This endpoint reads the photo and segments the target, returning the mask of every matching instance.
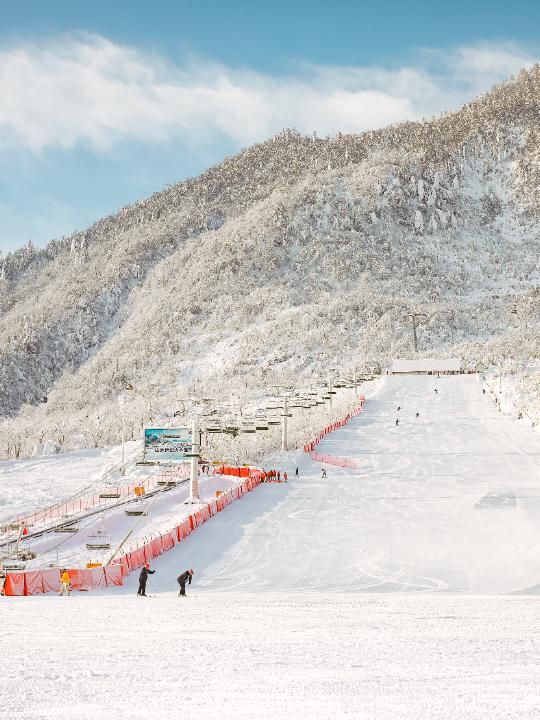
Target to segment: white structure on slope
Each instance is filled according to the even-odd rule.
[[[461,358],[416,358],[411,360],[401,359],[394,359],[392,366],[392,374],[426,375],[438,373],[447,374],[459,374],[461,371]]]

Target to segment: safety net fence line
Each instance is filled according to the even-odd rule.
[[[359,395],[359,403],[357,407],[340,420],[334,421],[318,432],[314,439],[304,445],[304,452],[309,453],[311,458],[316,461],[341,467],[355,469],[358,467],[357,462],[349,458],[344,458],[316,452],[316,448],[325,436],[343,427],[353,418],[359,415],[363,410],[365,402],[365,395]]]
[[[227,506],[255,488],[265,479],[266,473],[258,468],[239,468],[223,467],[224,472],[219,474],[228,474],[245,479],[239,484],[224,492],[201,508],[184,519],[179,525],[120,556],[108,565],[84,569],[67,569],[72,590],[88,591],[108,587],[122,585],[124,576],[138,569],[151,560],[171,549],[189,535],[198,527],[203,524]],[[4,585],[4,596],[28,596],[51,592],[61,592],[60,573],[59,568],[49,568],[41,570],[8,573]]]
[[[28,515],[20,516],[15,519],[4,524],[4,528],[8,531],[15,527],[38,528],[42,525],[45,526],[55,521],[67,523],[82,513],[91,511],[95,508],[110,506],[132,496],[136,487],[143,487],[146,494],[157,489],[164,474],[162,471],[147,476],[139,481],[126,485],[108,486],[101,488],[99,493],[79,497],[44,508]],[[189,475],[189,470],[182,469],[176,472],[175,476],[179,480]]]

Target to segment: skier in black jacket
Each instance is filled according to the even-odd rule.
[[[137,594],[141,596],[146,596],[146,585],[148,578],[149,573],[154,575],[155,571],[150,570],[150,565],[146,562],[141,571],[139,577],[139,586]]]
[[[179,576],[178,576],[177,580],[180,586],[179,596],[186,596],[185,589],[186,581],[190,586],[191,584],[192,577],[195,572],[191,569],[187,570]]]

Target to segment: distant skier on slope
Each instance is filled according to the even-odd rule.
[[[299,469],[300,468],[296,467],[295,472],[295,477],[298,478],[299,476]]]
[[[395,424],[397,427],[399,424],[399,419],[396,419]]]
[[[321,471],[321,479],[326,479],[327,475],[326,473],[326,469],[324,468],[322,468]]]
[[[146,596],[146,586],[149,574],[153,574],[156,572],[151,570],[150,571],[150,567],[149,563],[145,563],[145,564],[141,570],[139,577],[139,586],[137,594],[139,596]]]
[[[438,391],[436,387],[434,390],[435,394],[438,394]]]
[[[192,569],[187,570],[179,576],[178,575],[177,581],[180,585],[179,596],[186,596],[185,587],[187,582],[190,586],[194,572]]]
[[[402,406],[398,406],[397,409],[397,411],[400,411],[401,407]]]
[[[415,417],[418,418],[419,418],[419,414],[420,416],[419,412],[416,412],[416,413]]]
[[[283,479],[285,483],[286,482],[288,481],[288,475],[286,471],[285,471],[283,475]]]

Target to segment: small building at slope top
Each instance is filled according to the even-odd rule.
[[[402,359],[394,359],[391,370],[392,374],[425,375],[441,374],[450,375],[462,373],[462,362],[460,358],[419,358],[410,360]]]

